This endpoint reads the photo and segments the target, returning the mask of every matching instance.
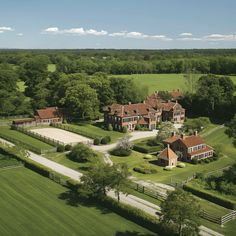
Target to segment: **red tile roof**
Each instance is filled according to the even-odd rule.
[[[210,151],[213,151],[213,148],[207,145],[206,146],[204,149],[199,149],[201,150],[194,151],[190,153],[188,153],[188,156],[192,156],[203,153]]]
[[[159,158],[162,158],[167,159],[165,158],[170,159],[177,159],[178,157],[172,149],[168,146],[167,145],[167,149],[166,147],[159,155],[158,154]]]
[[[203,144],[205,143],[203,139],[198,135],[184,136],[183,138],[179,135],[175,135],[171,137],[165,140],[164,139],[164,143],[166,143],[170,144],[178,140],[179,140],[188,148],[193,146],[197,146],[198,145]]]
[[[118,116],[123,117],[135,116],[142,115],[140,116],[148,115],[151,113],[156,113],[156,112],[149,104],[143,103],[138,103],[136,104],[129,104],[125,105],[117,104],[112,104],[112,105],[105,108],[105,112],[106,110],[109,114]]]
[[[183,93],[178,89],[176,90],[170,91],[169,93],[172,98],[175,99],[182,97],[183,97]]]
[[[61,116],[59,109],[56,107],[48,107],[48,108],[36,110],[36,118],[37,116],[41,119],[45,119],[60,118]]]

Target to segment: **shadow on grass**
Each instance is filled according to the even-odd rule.
[[[158,160],[152,160],[150,161],[149,162],[149,163],[155,165],[160,166],[158,162]]]
[[[102,214],[105,214],[112,213],[112,211],[102,206],[101,203],[98,202],[94,199],[87,199],[79,197],[78,193],[75,191],[69,190],[67,191],[62,193],[57,197],[60,199],[65,201],[67,205],[69,205],[75,207],[83,206],[88,207],[92,207],[97,209],[101,211]]]
[[[145,234],[135,231],[127,231],[129,230],[122,232],[120,231],[116,232],[115,236],[153,236],[157,234],[152,233],[154,234]]]

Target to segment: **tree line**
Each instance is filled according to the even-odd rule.
[[[29,60],[39,56],[42,56],[51,63],[56,64],[59,71],[67,74],[74,73],[86,73],[91,75],[97,72],[103,72],[109,74],[126,74],[163,73],[185,73],[187,69],[195,69],[200,73],[225,74],[223,75],[236,74],[236,50],[232,49],[210,49],[206,50],[1,50],[0,63],[6,63],[20,66]]]

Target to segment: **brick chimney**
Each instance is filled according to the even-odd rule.
[[[198,131],[196,131],[198,130],[194,131],[194,136],[197,136],[198,135]]]
[[[143,104],[146,104],[146,101],[144,99]]]
[[[131,102],[128,102],[129,105],[131,105]]]
[[[183,132],[181,135],[181,139],[185,140],[183,139],[185,139],[185,134]]]
[[[174,136],[176,136],[176,132],[174,130],[171,134],[172,138]]]

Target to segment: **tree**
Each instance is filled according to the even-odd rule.
[[[200,207],[196,200],[191,194],[180,189],[177,189],[169,194],[167,198],[161,205],[162,213],[163,213],[162,222],[164,226],[170,227],[179,235],[193,236],[198,235],[198,230],[199,232],[197,220],[200,215]]]
[[[133,145],[130,141],[130,136],[127,135],[125,136],[119,140],[115,148],[110,152],[114,155],[119,156],[128,156],[130,155],[132,151]]]
[[[109,190],[112,188],[114,181],[114,176],[115,178],[114,171],[114,167],[110,166],[109,164],[101,163],[96,163],[88,172],[88,173],[82,176],[81,179],[82,185],[80,189],[79,190],[80,195],[87,198],[92,197],[104,198]]]
[[[83,118],[94,119],[98,114],[98,110],[99,102],[97,96],[96,90],[93,89],[88,85],[82,82],[78,81],[72,81],[68,86],[65,92],[65,97],[61,99],[61,104],[62,104],[67,108],[69,109],[73,117],[78,118],[80,118],[85,119]]]
[[[130,174],[128,170],[128,168],[126,164],[118,164],[113,166],[114,175],[113,184],[112,182],[112,187],[115,191],[115,193],[117,197],[118,203],[120,200],[120,195],[121,189],[123,193],[126,189],[126,188],[130,182],[129,179]]]
[[[198,74],[197,74],[195,69],[189,69],[184,76],[186,89],[189,92],[187,93],[193,94],[195,93],[197,89],[197,85],[199,77]]]
[[[126,104],[129,102],[135,103],[140,102],[142,102],[147,96],[148,92],[148,88],[145,86],[138,86],[132,79],[122,78],[113,78],[115,77],[111,78],[111,87],[114,92],[114,97],[117,103]]]
[[[96,153],[94,153],[92,149],[88,147],[88,146],[81,143],[80,143],[76,145],[72,148],[72,149],[70,153],[68,154],[69,158],[73,160],[74,161],[81,162],[85,162],[90,160],[96,157],[97,156]]]
[[[158,141],[162,141],[170,137],[173,132],[177,132],[177,130],[171,122],[162,122],[161,126],[160,127],[157,135],[157,139]]]

